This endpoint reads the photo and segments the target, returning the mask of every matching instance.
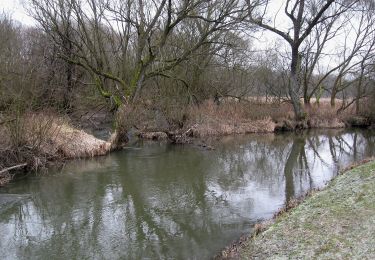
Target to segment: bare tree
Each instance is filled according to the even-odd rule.
[[[321,79],[321,63],[326,64],[328,59],[330,59],[336,55],[326,50],[327,45],[331,44],[332,40],[336,39],[338,35],[343,29],[345,24],[350,20],[349,14],[342,19],[338,16],[334,16],[315,26],[312,32],[306,39],[302,52],[302,75],[303,97],[305,105],[310,105],[311,98],[315,95],[319,99],[322,92],[322,83],[325,78]],[[336,70],[330,70],[331,74]]]
[[[320,24],[333,17],[338,16],[347,11],[349,7],[353,6],[358,1],[341,1],[329,0],[325,1],[297,0],[287,0],[284,7],[284,13],[291,22],[291,27],[284,30],[275,26],[275,20],[269,22],[265,17],[270,0],[263,0],[253,1],[247,0],[249,16],[249,22],[274,33],[282,37],[287,42],[290,47],[291,52],[290,75],[291,81],[289,85],[289,93],[294,109],[296,119],[300,120],[305,118],[304,110],[300,102],[299,92],[301,88],[301,56],[300,49],[302,44],[313,31],[314,28]],[[262,8],[262,12],[258,10]]]
[[[61,52],[60,57],[72,64],[82,67],[91,75],[96,87],[103,96],[111,99],[119,106],[125,103],[133,102],[138,99],[147,80],[152,78],[161,76],[170,77],[169,72],[184,61],[188,60],[200,47],[214,42],[216,35],[239,21],[243,13],[243,9],[238,0],[213,1],[203,0],[190,0],[180,1],[162,0],[154,1],[132,0],[123,1],[115,0],[91,0],[86,2],[77,0],[30,0],[32,8],[33,15],[58,46],[72,46],[67,53]],[[184,35],[187,22],[192,26],[194,34],[187,49],[179,46],[180,34]],[[67,25],[72,32],[67,37],[66,30]],[[69,54],[74,49],[74,55]]]

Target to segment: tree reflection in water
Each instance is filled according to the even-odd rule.
[[[260,219],[269,218],[289,199],[303,194],[313,188],[321,187],[337,173],[338,169],[352,162],[374,154],[374,133],[369,131],[347,132],[328,131],[321,134],[316,132],[295,134],[240,136],[214,141],[215,151],[206,151],[190,146],[172,146],[164,144],[139,144],[137,149],[131,149],[105,157],[68,163],[63,170],[43,176],[35,176],[15,182],[2,191],[3,193],[30,194],[28,198],[19,201],[10,207],[0,208],[0,254],[6,258],[77,258],[104,259],[123,258],[127,259],[150,258],[208,258],[241,234],[250,230],[254,223]]]

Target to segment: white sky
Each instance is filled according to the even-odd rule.
[[[35,22],[32,18],[27,15],[26,11],[23,7],[25,0],[0,0],[0,12],[5,12],[11,15],[13,19],[14,19],[22,23],[27,25],[31,25],[35,24]]]
[[[0,0],[0,13],[4,11],[5,13],[10,14],[13,19],[20,22],[25,25],[37,25],[34,19],[28,16],[27,12],[24,7],[27,0]],[[273,33],[268,32],[264,31],[259,35],[259,42],[254,42],[256,49],[259,49],[263,50],[269,48],[274,45],[274,41],[281,38]],[[280,7],[279,3],[275,4],[271,4],[269,7],[273,12],[271,13],[276,13]],[[278,26],[286,22],[279,18],[281,17],[277,17]],[[283,42],[283,40],[280,41]]]
[[[0,13],[4,11],[5,12],[11,15],[13,19],[18,21],[25,25],[36,25],[35,20],[27,15],[27,12],[24,7],[26,0],[0,0]],[[261,34],[257,34],[259,41],[254,41],[253,43],[256,50],[265,50],[271,48],[275,46],[275,41],[279,42],[278,49],[283,53],[288,52],[289,48],[283,39],[275,34],[264,30]],[[275,24],[278,28],[286,29],[290,26],[290,22],[283,12],[285,1],[270,1],[267,12],[269,17],[273,17]],[[343,39],[336,39],[329,44],[328,52],[334,53],[335,48],[337,48],[337,44]],[[327,67],[331,67],[332,60],[328,59],[324,59],[324,63],[325,63]],[[333,61],[334,65],[337,61]]]

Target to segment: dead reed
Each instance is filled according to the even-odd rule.
[[[19,164],[27,164],[26,169],[30,169],[35,170],[46,165],[48,162],[67,159],[89,157],[107,154],[111,149],[111,143],[100,140],[88,134],[81,130],[76,129],[70,125],[68,120],[53,113],[45,112],[41,113],[26,113],[3,125],[0,129],[1,140],[0,145],[0,170]],[[9,182],[9,175],[3,173],[2,183]]]

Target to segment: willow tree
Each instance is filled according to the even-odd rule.
[[[77,0],[29,0],[33,17],[37,20],[44,30],[59,47],[70,46],[68,55],[62,51],[60,57],[70,63],[83,68],[91,77],[95,86],[103,97],[112,99],[117,107],[126,104],[135,102],[140,96],[146,81],[154,77],[166,76],[177,66],[188,59],[199,49],[204,45],[212,43],[217,35],[240,20],[244,12],[239,0],[182,0],[178,1],[166,0],[155,0],[151,1],[137,0],[91,0],[87,1]],[[183,34],[187,22],[195,27],[189,46],[184,48],[178,44],[179,34]]]
[[[358,1],[334,0],[317,1],[315,0],[286,0],[283,4],[283,11],[286,20],[290,21],[289,27],[283,28],[279,23],[276,27],[276,17],[271,18],[266,16],[271,0],[255,0],[257,1],[246,0],[248,6],[249,22],[280,36],[286,41],[290,48],[291,57],[290,68],[290,83],[288,87],[288,91],[292,102],[296,119],[301,120],[305,118],[305,113],[300,101],[301,77],[301,47],[308,36],[312,33],[314,28],[332,17],[339,16],[345,12]]]

